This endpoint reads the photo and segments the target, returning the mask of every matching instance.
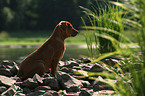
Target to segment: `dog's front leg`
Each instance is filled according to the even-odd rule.
[[[56,60],[56,59],[52,61],[51,66],[51,72],[52,76],[56,77],[57,66],[59,62],[59,60]]]

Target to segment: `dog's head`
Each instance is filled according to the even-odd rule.
[[[64,34],[68,37],[73,37],[77,35],[78,33],[78,31],[74,28],[73,28],[72,24],[66,21],[62,21],[58,24],[63,33]]]

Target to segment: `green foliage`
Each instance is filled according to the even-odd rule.
[[[144,62],[145,58],[145,1],[143,0],[129,0],[121,3],[117,2],[111,2],[111,3],[121,7],[122,9],[123,7],[123,14],[126,14],[126,18],[123,18],[123,23],[126,24],[128,29],[136,31],[136,35],[135,35],[134,39],[138,39],[137,40],[136,44],[140,47],[137,49],[135,48],[133,49],[128,46],[126,49],[119,47],[115,47],[117,50],[114,52],[107,53],[102,55],[97,59],[92,62],[92,63],[97,62],[103,66],[106,66],[108,70],[105,71],[101,73],[80,72],[77,73],[82,74],[83,74],[85,78],[86,76],[89,77],[91,79],[101,81],[110,85],[115,90],[118,95],[123,96],[144,96],[145,94],[144,87],[145,89],[145,60]],[[113,70],[112,71],[112,67],[102,62],[100,62],[100,60],[109,56],[114,55],[114,54],[118,54],[119,55],[123,58],[122,62],[117,63],[113,68],[117,67],[116,68],[120,71],[117,72]],[[115,44],[120,45],[120,43],[125,43],[123,42],[121,42],[113,37],[113,35],[103,34],[99,34],[99,31],[96,35],[109,40],[112,42],[113,46],[115,46]],[[110,30],[110,28],[108,29],[107,26],[100,26],[97,28],[92,25],[92,27],[85,26],[87,30],[89,29],[102,30]],[[124,32],[120,33],[119,30],[116,30],[115,31],[116,34],[116,31],[117,31],[119,36],[122,35],[121,39],[126,42],[130,42],[130,40],[126,37]],[[108,79],[111,79],[108,81],[107,81],[102,78],[98,78],[90,77],[94,75],[92,74],[104,76]],[[95,16],[90,10],[86,9],[87,10],[89,15],[93,15]],[[116,84],[115,82],[114,84],[111,80],[117,80]],[[121,26],[124,26],[122,25],[119,27],[122,29],[123,32],[124,30]],[[117,16],[117,12],[113,12],[115,13],[113,14]],[[106,17],[106,19],[111,19],[108,17]],[[123,69],[119,66],[120,64],[123,68]],[[107,14],[108,10],[104,13]],[[87,44],[92,41],[88,41]],[[118,10],[118,14],[119,12],[121,10]],[[98,21],[101,22],[103,21]],[[88,35],[88,37],[87,40],[89,37]],[[125,52],[123,51],[126,50]]]
[[[90,1],[92,0],[85,0],[85,3],[84,0],[44,0],[0,0],[0,31],[7,30],[47,30],[52,30],[60,21],[65,20],[70,21],[75,27],[79,27],[81,24],[81,22],[80,15],[84,16],[83,15],[79,9],[78,6],[83,5],[81,6],[86,6],[86,7],[90,5]]]
[[[89,32],[90,31],[87,35],[86,33],[85,36],[88,47],[89,52],[91,57],[95,57],[99,54],[105,53],[112,52],[116,51],[117,48],[115,47],[119,47],[118,43],[114,43],[117,41],[120,41],[120,37],[123,35],[120,33],[124,32],[123,18],[123,9],[122,9],[119,7],[112,5],[108,3],[104,4],[104,5],[103,9],[97,1],[97,7],[96,9],[93,5],[93,11],[89,9],[82,7],[81,7],[85,12],[88,17],[89,23],[90,21],[91,26],[89,26],[85,23],[84,19],[82,19],[84,23],[85,26],[82,28],[86,28]],[[93,47],[94,46],[96,47]]]

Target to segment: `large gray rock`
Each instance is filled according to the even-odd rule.
[[[52,87],[50,88],[54,90],[59,90],[60,88],[59,84],[57,79],[53,77],[48,77],[43,80],[43,85],[48,86]]]
[[[61,72],[59,71],[57,75],[59,83],[62,89],[65,89],[70,92],[75,92],[80,90],[82,86],[82,83],[78,80],[66,73],[65,72]]]
[[[16,81],[12,79],[5,76],[0,75],[0,86],[4,85],[8,86],[12,86]]]

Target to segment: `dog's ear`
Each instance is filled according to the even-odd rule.
[[[61,30],[65,31],[67,26],[68,26],[66,22],[65,21],[61,21],[59,24],[59,26],[63,29]]]
[[[70,23],[67,23],[66,25],[69,29],[71,27]]]

